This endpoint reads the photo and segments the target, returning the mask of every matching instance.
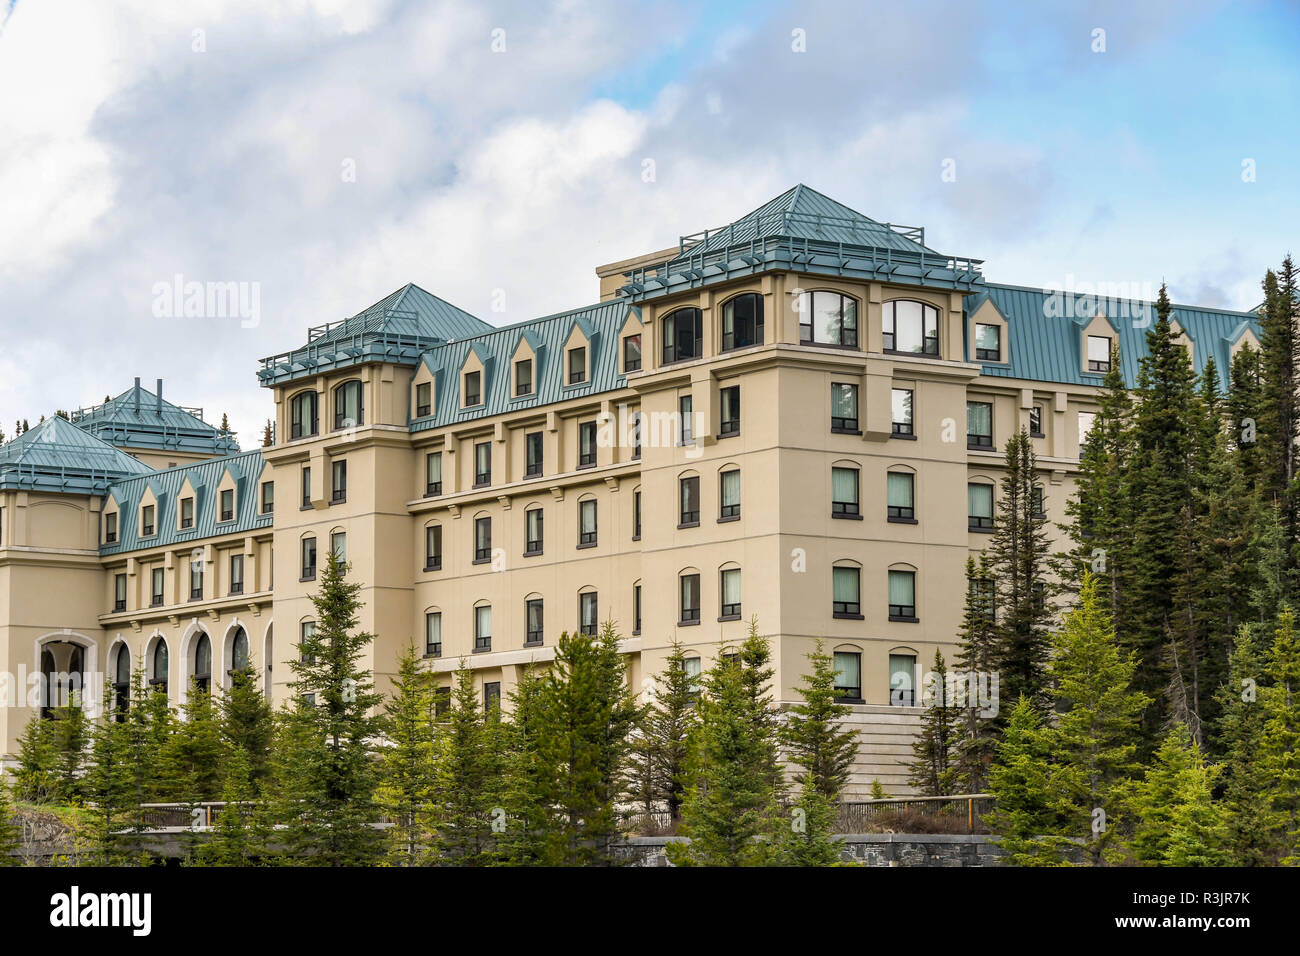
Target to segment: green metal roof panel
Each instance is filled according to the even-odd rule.
[[[134,386],[104,404],[74,411],[69,416],[73,424],[110,443],[122,447],[144,448],[215,455],[227,455],[240,451],[234,436],[202,420],[202,409],[181,407],[160,398],[158,394],[140,386],[138,378]]]
[[[1155,319],[1155,303],[1140,299],[1106,298],[1057,291],[987,283],[981,291],[964,299],[964,311],[968,318],[989,300],[1009,323],[1007,363],[981,363],[983,375],[1078,385],[1100,385],[1105,376],[1083,372],[1082,330],[1099,312],[1107,316],[1116,331],[1121,351],[1121,370],[1128,385],[1134,387],[1140,357],[1146,354],[1146,333]],[[1212,355],[1225,388],[1230,368],[1231,347],[1248,328],[1260,335],[1258,319],[1253,313],[1174,305],[1171,314],[1192,341],[1194,371],[1199,375]],[[965,354],[969,362],[974,347],[965,341]],[[969,338],[969,322],[964,335]]]
[[[263,452],[259,449],[234,455],[164,470],[115,482],[107,489],[119,506],[119,539],[113,544],[101,545],[100,554],[109,555],[165,545],[182,544],[224,534],[243,533],[272,526],[272,516],[259,514],[259,480],[265,467]],[[218,523],[219,497],[216,492],[228,470],[235,482],[235,521]],[[141,502],[147,489],[152,490],[157,501],[156,533],[144,539],[139,536],[138,520]],[[195,492],[194,528],[181,530],[178,525],[177,499],[187,479]]]
[[[112,481],[130,475],[149,473],[151,469],[147,465],[56,415],[0,447],[0,488],[78,494],[101,494]]]
[[[638,311],[625,301],[617,299],[501,328],[490,333],[432,348],[421,359],[434,375],[437,399],[434,415],[411,421],[411,431],[419,431],[622,388],[626,380],[620,371],[617,352],[618,333],[629,311],[638,315]],[[563,384],[563,349],[576,322],[588,337],[589,380],[576,386]],[[513,398],[510,380],[510,361],[521,339],[527,339],[536,353],[533,395]],[[472,350],[484,364],[484,403],[478,407],[462,410],[459,406],[459,374]]]

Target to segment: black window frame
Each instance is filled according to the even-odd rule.
[[[860,418],[859,385],[855,383],[832,382],[831,417],[831,433],[854,434],[860,434]],[[836,389],[848,389],[851,395],[854,414],[852,418],[835,415],[835,400],[834,393]]]
[[[623,337],[622,344],[622,350],[623,370],[625,374],[641,370],[643,361],[640,333],[635,333]],[[636,355],[634,359],[629,358],[628,347],[631,342],[635,342]]]
[[[732,504],[727,503],[725,497],[725,477],[732,474],[739,476],[741,472],[741,468],[731,468],[719,472],[719,518],[729,520],[738,518],[741,513],[741,501],[738,500]]]
[[[492,516],[475,517],[473,549],[474,556],[473,563],[478,564],[491,562],[492,544]],[[481,533],[481,529],[486,529],[486,533]]]
[[[967,448],[977,450],[990,449],[994,447],[993,432],[993,402],[987,402],[967,400]],[[971,433],[970,414],[973,405],[981,405],[988,408],[989,430],[987,434]]]
[[[894,621],[914,622],[918,620],[916,611],[917,607],[916,600],[916,571],[895,568],[887,570],[887,586],[890,578],[895,574],[902,574],[909,575],[911,579],[912,603],[907,605],[888,603],[888,620]]]
[[[429,571],[441,570],[443,554],[443,533],[441,524],[426,525],[425,557],[424,570]]]
[[[290,440],[319,436],[319,402],[320,394],[314,390],[309,389],[298,392],[290,398]],[[304,405],[309,406],[310,416],[310,422],[304,412]]]
[[[331,462],[331,503],[341,503],[347,501],[347,459],[336,459]]]
[[[578,501],[578,547],[594,547],[598,542],[598,504],[595,498],[589,498]],[[593,514],[592,530],[588,532],[583,532],[584,514],[589,507]]]
[[[525,510],[525,556],[534,556],[544,552],[544,508],[537,506]],[[535,516],[537,538],[533,538],[534,514]]]
[[[988,482],[968,482],[968,530],[991,532],[994,528],[997,504],[996,499],[996,487]],[[990,489],[989,493],[990,505],[990,512],[988,516],[970,514],[969,501],[969,489],[972,485]]]
[[[741,429],[741,401],[739,384],[720,388],[719,393],[719,437],[730,437],[739,434]],[[729,404],[732,417],[726,417]]]
[[[1040,438],[1046,437],[1042,427],[1042,414],[1043,406],[1039,404],[1031,405],[1029,412],[1029,437]]]
[[[983,323],[975,323],[973,339],[975,346],[975,357],[977,361],[1001,362],[1001,327],[995,324]],[[978,346],[979,334],[981,329],[992,329],[996,343],[996,348],[990,349]]]
[[[151,569],[150,604],[151,607],[163,606],[165,602],[165,569],[161,567]]]
[[[484,404],[482,384],[482,373],[480,369],[463,373],[463,401],[462,408],[473,408]],[[472,392],[470,386],[472,381],[474,387]]]
[[[597,462],[597,422],[592,421],[588,422],[580,422],[578,426],[578,468],[581,469],[594,467]]]
[[[427,611],[425,615],[425,650],[424,657],[435,658],[441,657],[442,649],[442,611]],[[436,642],[431,641],[431,633],[430,623],[435,617],[438,622],[438,638]]]
[[[897,521],[906,521],[915,520],[915,474],[903,471],[887,471],[887,493],[886,497],[887,505],[887,519]],[[912,502],[911,506],[892,505],[888,503],[888,486],[889,478],[896,475],[908,478],[911,488],[910,498]]]
[[[434,497],[442,494],[442,451],[426,453],[425,460],[426,490],[425,497]],[[430,482],[428,478],[430,470],[430,463],[436,457],[438,464],[438,468],[439,480],[435,482]]]
[[[743,601],[729,604],[725,602],[727,574],[741,575],[741,568],[724,568],[719,571],[719,603],[720,611],[719,620],[728,619],[734,620],[740,618]]]
[[[194,528],[194,510],[195,500],[193,496],[189,496],[181,499],[180,504],[180,519],[179,526],[181,530],[188,530]]]
[[[930,303],[913,299],[896,299],[885,303],[882,309],[882,352],[903,356],[940,358],[939,338],[940,318],[938,308]],[[920,351],[899,350],[896,348],[898,336],[897,304],[905,302],[918,304],[921,308],[921,337],[922,347]],[[926,318],[931,315],[934,319],[933,334],[927,334]]]
[[[684,528],[697,527],[700,523],[701,502],[700,487],[700,480],[698,475],[692,475],[679,478],[679,517],[678,528]],[[694,509],[688,509],[688,489],[693,489]]]
[[[855,297],[833,290],[809,290],[802,293],[804,300],[800,303],[799,341],[801,345],[806,345],[852,349],[859,349],[861,328],[859,302]],[[837,329],[839,341],[822,341],[817,339],[813,317],[818,314],[817,299],[822,296],[839,298],[839,317]],[[846,335],[845,316],[845,302],[852,303],[852,324],[851,335]]]
[[[544,642],[544,599],[540,598],[525,599],[525,639],[524,646],[529,647],[541,646]],[[534,627],[534,608],[536,612],[536,627]]]
[[[832,668],[836,680],[838,680],[839,668],[835,666],[835,659],[838,655],[857,657],[856,666],[859,684],[855,686],[837,684],[833,684],[833,692],[837,700],[848,703],[863,703],[862,690],[862,653],[858,651],[832,651]]]
[[[150,537],[156,535],[156,505],[144,505],[141,509],[141,537]]]
[[[126,611],[127,595],[127,575],[124,573],[114,575],[115,596],[114,594],[114,612]]]
[[[701,604],[701,575],[697,572],[679,575],[679,616],[678,623],[681,627],[700,624]],[[688,585],[692,586],[694,591],[693,598],[695,603],[693,608],[687,605],[688,591]],[[693,585],[689,584],[693,581]]]
[[[598,601],[598,591],[579,592],[578,599],[578,630],[581,634],[594,637],[598,632],[599,624]],[[589,607],[591,612],[588,619],[588,611]]]
[[[492,481],[492,464],[491,441],[475,442],[474,451],[474,488],[478,488],[490,486]],[[486,471],[480,469],[485,465]]]
[[[566,379],[568,385],[577,385],[584,384],[588,381],[587,366],[587,348],[583,346],[576,346],[566,350]],[[575,369],[575,358],[577,359],[580,367]]]
[[[525,433],[525,477],[537,477],[544,475],[544,433],[540,431]]]
[[[333,430],[337,431],[360,426],[364,423],[364,387],[360,379],[353,379],[342,382],[333,389],[334,415],[334,423]],[[356,419],[350,423],[346,415],[346,394],[353,391],[356,393]]]
[[[420,418],[429,416],[432,412],[432,382],[423,382],[416,385],[415,417]]]
[[[703,325],[702,312],[699,308],[687,306],[676,309],[661,319],[662,365],[669,365],[702,358],[702,335]],[[683,340],[689,342],[689,354],[683,344]],[[689,334],[683,335],[683,330]]]
[[[261,484],[260,507],[262,515],[272,514],[274,509],[274,481],[266,481]]]
[[[228,595],[238,595],[244,593],[244,557],[242,553],[237,552],[229,555],[228,570]],[[238,567],[238,574],[235,573]]]
[[[832,466],[831,501],[832,507],[831,512],[833,517],[861,517],[861,469],[839,466]],[[854,476],[856,491],[856,501],[850,502],[835,501],[834,476],[834,471],[844,471],[851,472]]]
[[[533,371],[533,358],[518,359],[514,364],[514,398],[531,396],[534,390]],[[526,371],[526,376],[520,373]]]
[[[721,351],[725,352],[762,345],[764,341],[764,297],[759,293],[750,292],[736,295],[722,303],[721,336]],[[737,323],[736,314],[736,305],[746,301],[751,307],[750,314]],[[746,331],[748,335],[738,335],[738,325]]]
[[[318,568],[317,545],[315,535],[306,535],[300,541],[300,581],[316,580]]]

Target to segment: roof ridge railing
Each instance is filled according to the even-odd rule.
[[[357,319],[368,320],[377,315],[384,318],[397,317],[418,318],[418,313],[412,310],[395,309],[390,307],[379,309],[373,307],[353,316],[308,328],[308,344],[326,335],[332,331]]]
[[[311,340],[304,346],[263,358],[261,362],[263,371],[270,371],[280,364],[306,360],[318,363],[322,357],[333,356],[350,348],[360,349],[369,344],[377,344],[384,348],[417,348],[422,350],[445,341],[437,336],[415,335],[377,330],[360,330],[345,337],[319,343],[319,338]]]
[[[846,226],[853,230],[864,230],[873,226],[881,228],[924,246],[925,240],[925,228],[894,223],[820,213],[809,213],[782,210],[764,213],[719,227],[679,236],[679,256],[686,254],[688,248],[704,243],[724,232],[728,233],[730,246],[735,238],[735,228],[737,224],[754,223],[756,233],[768,222],[779,221],[782,226],[788,223],[813,223],[819,230],[825,226]]]

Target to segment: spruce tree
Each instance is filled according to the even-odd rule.
[[[161,771],[160,787],[168,798],[196,807],[200,803],[216,801],[220,798],[224,762],[230,753],[222,738],[217,710],[210,693],[191,680],[191,685],[181,712],[181,719],[177,722],[160,755]]]
[[[437,830],[435,847],[438,858],[443,862],[465,866],[488,865],[497,861],[499,849],[494,826],[504,808],[500,770],[504,763],[503,754],[493,751],[495,737],[490,734],[485,715],[474,686],[473,674],[462,661],[454,676],[451,706],[439,737],[436,758],[436,779],[432,807]]]
[[[390,860],[397,865],[414,866],[424,862],[431,839],[428,808],[435,776],[433,717],[434,704],[431,675],[421,669],[419,657],[413,644],[408,644],[399,654],[392,695],[385,704],[384,731],[387,745],[383,751],[377,802],[392,822],[388,835]]]
[[[55,708],[49,730],[54,758],[56,789],[56,801],[66,804],[76,804],[81,800],[83,787],[83,771],[87,757],[87,749],[91,739],[90,728],[80,699],[74,699],[68,705]]]
[[[1151,865],[1190,866],[1222,865],[1228,860],[1224,848],[1227,835],[1223,810],[1212,800],[1211,787],[1214,774],[1204,763],[1199,749],[1187,728],[1180,725],[1171,729],[1163,739],[1142,781],[1135,784],[1131,804],[1136,825],[1128,847],[1135,858]]]
[[[1269,861],[1272,842],[1269,830],[1273,783],[1261,773],[1258,762],[1262,748],[1267,715],[1259,694],[1264,682],[1265,656],[1256,626],[1244,625],[1239,630],[1231,657],[1227,679],[1218,692],[1220,714],[1212,740],[1216,742],[1222,755],[1220,766],[1227,831],[1226,844],[1231,863],[1240,866],[1261,866]]]
[[[839,702],[835,692],[835,672],[833,656],[825,652],[823,641],[818,640],[813,651],[806,655],[812,671],[801,676],[801,684],[796,689],[802,699],[789,708],[779,734],[787,759],[796,769],[794,780],[804,790],[811,789],[833,804],[839,799],[857,755],[858,739],[855,731],[843,729],[843,721],[850,711],[849,706]]]
[[[101,717],[93,723],[91,731],[91,759],[86,772],[83,792],[91,811],[90,831],[95,859],[101,865],[121,865],[127,862],[138,848],[137,842],[125,832],[137,806],[135,784],[127,725],[114,719],[114,695],[111,685],[105,685]]]
[[[1074,844],[1062,834],[1072,827],[1073,807],[1062,799],[1062,791],[1054,782],[1054,768],[1050,760],[1052,742],[1050,728],[1044,727],[1040,709],[1023,695],[1010,713],[1004,733],[997,744],[995,759],[989,770],[988,792],[995,798],[994,810],[988,820],[1008,865],[1027,866],[1059,865],[1065,862],[1064,855]]]
[[[45,803],[55,800],[59,792],[59,781],[57,773],[57,756],[54,745],[53,722],[37,714],[30,719],[18,740],[19,749],[18,762],[14,782],[16,794],[20,800],[32,803]]]
[[[1267,271],[1263,284],[1265,296],[1264,308],[1260,318],[1260,362],[1261,382],[1258,421],[1264,492],[1282,507],[1284,526],[1288,539],[1294,541],[1297,535],[1296,512],[1292,487],[1296,477],[1296,438],[1300,428],[1300,401],[1297,397],[1300,380],[1297,352],[1300,347],[1300,332],[1297,328],[1297,310],[1300,306],[1296,288],[1296,275],[1291,256],[1286,256],[1278,272]],[[1287,567],[1294,570],[1294,562]]]
[[[1261,749],[1257,760],[1258,771],[1272,784],[1271,830],[1282,851],[1283,863],[1300,864],[1300,642],[1297,638],[1295,616],[1288,606],[1279,614],[1266,670],[1270,683],[1261,693],[1265,719]]]
[[[271,447],[273,444],[273,437],[272,422],[268,419],[265,424],[263,437],[262,440],[262,447]]]
[[[654,678],[653,695],[639,722],[634,757],[637,803],[647,815],[660,805],[666,810],[669,827],[675,827],[679,821],[685,791],[690,735],[698,722],[695,704],[697,693],[694,678],[686,671],[685,650],[674,637],[663,668]]]
[[[545,856],[550,819],[546,795],[554,791],[554,767],[549,764],[542,753],[542,736],[544,732],[543,698],[544,680],[535,667],[524,667],[516,686],[510,693],[510,719],[505,727],[503,790],[502,798],[506,816],[506,831],[499,836],[505,861],[510,865],[537,865]]]
[[[242,749],[234,748],[228,760],[221,798],[225,805],[217,816],[208,839],[197,851],[196,864],[204,866],[246,867],[262,863],[268,855],[268,844],[272,834],[262,821],[262,813],[254,801],[256,790],[252,780],[251,760]]]
[[[941,653],[936,649],[933,667],[923,699],[925,709],[920,734],[912,743],[913,760],[909,766],[909,784],[923,796],[946,796],[958,791],[958,770],[955,753],[961,730],[961,718],[951,699],[947,665]]]
[[[8,786],[0,779],[0,867],[21,865],[22,861],[20,854],[22,849],[22,828],[11,800]]]
[[[374,791],[378,781],[374,747],[381,729],[377,708],[382,701],[360,660],[374,637],[357,629],[361,586],[346,579],[348,567],[329,549],[317,593],[312,596],[317,626],[302,639],[299,659],[290,661],[292,702],[286,717],[288,750],[282,757],[280,797],[284,811],[286,848],[291,857],[316,866],[364,865],[375,862],[384,852]]]
[[[790,818],[773,839],[771,865],[799,867],[828,866],[839,864],[844,842],[834,836],[837,819],[837,806],[815,787],[804,784],[799,790],[787,812]]]
[[[231,751],[241,750],[249,764],[249,779],[255,793],[261,793],[269,777],[270,751],[274,734],[274,724],[271,708],[258,678],[258,672],[251,657],[245,667],[230,674],[231,684],[220,699],[220,730],[222,738]]]
[[[965,690],[965,700],[958,699],[961,724],[955,757],[958,786],[965,793],[984,793],[988,782],[988,769],[993,760],[998,738],[999,701],[1001,692],[998,657],[995,584],[987,557],[981,554],[978,562],[968,557],[966,569],[966,597],[958,652],[954,660],[960,685]]]

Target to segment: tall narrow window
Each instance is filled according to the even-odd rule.
[[[838,566],[833,568],[833,616],[855,618],[861,616],[860,591],[860,570],[856,567],[842,567]]]
[[[915,706],[916,674],[916,658],[911,655],[899,655],[891,654],[889,658],[890,678],[890,705],[895,706]]]
[[[440,612],[425,612],[426,626],[425,630],[426,644],[425,657],[440,657],[442,650],[442,617]]]
[[[633,634],[639,634],[641,630],[642,618],[642,589],[639,583],[633,587],[634,594],[633,623]]]
[[[851,702],[862,702],[861,673],[861,653],[835,651],[833,656],[835,672],[834,683],[834,694],[840,699]]]
[[[210,691],[212,664],[210,639],[206,633],[200,633],[194,651],[193,679],[197,690],[206,693]]]
[[[481,381],[481,371],[472,371],[464,374],[464,408],[473,407],[482,404]]]
[[[897,472],[890,472],[887,476],[887,516],[889,520],[906,521],[914,520],[914,477],[911,473]]]
[[[740,386],[731,386],[720,389],[720,427],[719,432],[720,438],[740,433],[741,412],[740,391]]]
[[[1031,492],[1031,515],[1037,519],[1042,519],[1046,518],[1044,498],[1044,491],[1042,485],[1034,485]]]
[[[569,385],[580,384],[587,380],[587,372],[586,349],[582,347],[577,347],[568,350],[568,381]]]
[[[892,413],[892,428],[891,432],[893,437],[906,438],[914,437],[913,412],[913,391],[909,389],[896,389],[891,389]]]
[[[274,507],[274,482],[268,481],[261,484],[261,506],[260,510],[263,515],[272,514]]]
[[[631,414],[631,418],[632,428],[631,427],[633,447],[631,456],[633,460],[639,460],[641,457],[642,435],[643,415],[639,410]]]
[[[859,473],[857,469],[850,468],[832,467],[832,515],[838,517],[852,517],[860,515],[859,498]]]
[[[968,526],[970,530],[987,531],[993,529],[994,519],[994,490],[992,484],[982,483],[968,483]]]
[[[242,594],[244,590],[244,555],[240,553],[230,554],[229,563],[229,594],[234,595]]]
[[[117,542],[118,536],[118,517],[117,513],[109,513],[105,515],[105,542],[111,544]]]
[[[579,423],[579,455],[578,468],[593,467],[596,463],[596,438],[597,428],[596,423],[592,421]]]
[[[663,319],[661,324],[663,340],[663,365],[702,357],[702,314],[700,309],[687,307],[676,310]]]
[[[530,396],[533,392],[533,363],[531,359],[524,359],[515,362],[515,397]]]
[[[345,502],[347,497],[347,462],[344,458],[332,462],[331,469],[332,473],[331,478],[332,494],[331,499],[333,503]]]
[[[1000,334],[1000,328],[995,325],[976,323],[975,328],[975,353],[977,361],[1001,361]]]
[[[939,353],[938,324],[938,309],[934,306],[911,300],[897,300],[883,304],[883,350],[889,352],[937,357]]]
[[[314,390],[297,393],[290,401],[290,432],[292,440],[317,435],[319,430],[318,405],[319,396]]]
[[[491,560],[491,518],[486,516],[475,519],[475,540],[474,563],[483,563]]]
[[[301,580],[311,580],[316,577],[317,561],[316,540],[314,536],[310,536],[302,538],[301,549]]]
[[[859,433],[858,385],[846,383],[831,383],[831,432],[850,433]]]
[[[720,479],[720,519],[733,519],[739,517],[741,500],[741,475],[738,469],[721,472]]]
[[[492,629],[492,609],[490,605],[475,607],[475,651],[487,651],[491,649]]]
[[[1030,410],[1029,415],[1029,432],[1031,437],[1044,437],[1042,426],[1042,405],[1033,405]]]
[[[189,529],[194,527],[194,497],[185,497],[181,502],[180,525],[181,529]]]
[[[341,383],[334,391],[334,430],[357,427],[363,424],[362,382],[356,380]]]
[[[590,636],[595,636],[597,632],[598,596],[597,592],[584,592],[579,595],[579,629],[582,634]]]
[[[764,336],[763,301],[761,294],[747,293],[735,297],[724,303],[722,313],[722,352],[762,344]]]
[[[535,477],[543,474],[543,433],[539,431],[526,434],[525,439],[526,462],[525,477]]]
[[[680,444],[684,446],[694,444],[693,398],[690,394],[680,396],[678,402]]]
[[[700,512],[699,476],[689,476],[680,479],[679,483],[680,491],[679,527],[692,527],[699,524]]]
[[[203,599],[204,569],[203,562],[201,558],[191,558],[189,566],[190,588],[190,601],[199,600]]]
[[[890,620],[916,620],[915,589],[915,572],[906,570],[889,570],[888,575],[889,603],[888,611]]]
[[[340,531],[331,532],[330,539],[330,548],[338,563],[342,565],[347,563],[347,537],[346,532]]]
[[[525,513],[526,535],[526,555],[535,555],[543,552],[544,544],[544,513],[541,507],[529,509]]]
[[[165,570],[161,567],[151,569],[151,606],[160,606],[164,604],[165,594]]]
[[[416,418],[430,416],[432,410],[431,403],[431,384],[430,382],[416,384]]]
[[[246,631],[241,627],[236,630],[231,642],[231,666],[230,670],[231,674],[246,672],[249,666],[249,643]]]
[[[118,612],[126,610],[127,598],[127,576],[124,574],[117,574],[114,578],[114,589],[115,593],[114,602],[114,610]]]
[[[642,366],[641,339],[640,333],[623,337],[623,371],[627,373],[641,370]]]
[[[800,344],[820,344],[854,348],[858,347],[857,301],[838,292],[825,291],[803,292],[796,302],[800,320]]]
[[[440,570],[442,566],[442,550],[443,542],[441,525],[431,525],[426,527],[426,556],[424,570],[429,571]]]
[[[130,703],[131,677],[131,665],[129,648],[124,643],[118,647],[115,660],[113,690],[115,710],[119,721],[123,720]]]
[[[544,608],[542,599],[536,598],[527,600],[525,610],[526,634],[525,644],[532,646],[541,645],[543,641]]]
[[[679,624],[698,624],[700,620],[700,575],[696,573],[682,574],[679,579],[680,585],[680,609]]]
[[[597,542],[597,502],[593,498],[579,502],[579,547],[587,547],[594,546]]]
[[[151,536],[155,534],[156,530],[155,520],[156,508],[154,505],[147,505],[142,508],[141,529],[142,536]]]
[[[992,404],[987,402],[967,401],[967,420],[968,448],[992,448],[993,444],[992,421]]]
[[[501,691],[501,685],[499,681],[493,682],[484,682],[483,686],[484,698],[484,712],[490,717],[496,712],[500,711]]]
[[[441,452],[426,453],[426,498],[442,494],[442,456]]]
[[[311,663],[316,659],[311,647],[316,635],[316,622],[312,621],[300,622],[300,639],[299,648],[300,660],[306,663]]]
[[[168,687],[169,662],[168,647],[166,641],[160,638],[154,648],[152,659],[152,675],[149,683],[158,691],[166,695]]]
[[[633,495],[633,539],[638,541],[641,537],[642,527],[641,490],[636,490]]]
[[[233,489],[228,488],[221,492],[221,510],[220,519],[223,521],[235,521],[235,493]]]
[[[304,466],[301,470],[301,505],[303,509],[312,507],[311,484],[311,470],[310,466]]]
[[[475,487],[491,485],[491,442],[480,442],[475,444]]]
[[[720,617],[738,619],[741,614],[741,571],[737,568],[721,570],[720,577]]]

